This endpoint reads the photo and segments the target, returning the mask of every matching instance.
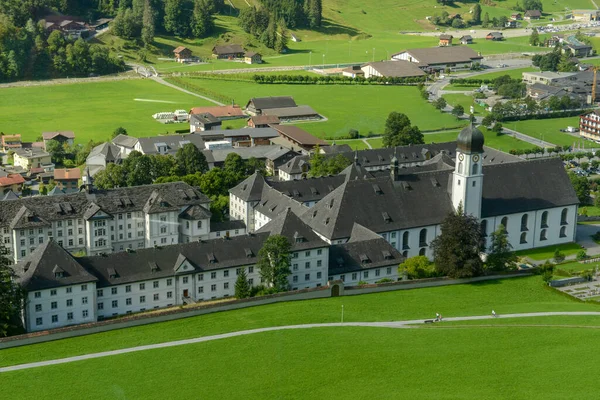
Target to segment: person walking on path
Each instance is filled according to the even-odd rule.
[[[439,313],[436,313],[436,321],[440,321],[441,319],[441,317]]]
[[[497,317],[497,316],[494,310],[492,310],[492,315],[493,317]]]

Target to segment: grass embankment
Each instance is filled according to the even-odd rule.
[[[576,243],[567,243],[563,244],[555,245],[533,249],[527,250],[517,251],[516,255],[520,257],[528,257],[532,259],[541,261],[548,260],[552,259],[557,248],[566,256],[574,255],[582,249],[580,245]]]
[[[445,398],[477,399],[536,398],[590,398],[591,383],[597,377],[596,356],[589,346],[600,338],[599,330],[556,327],[461,327],[443,328],[441,324],[431,329],[347,328],[317,328],[295,331],[271,332],[178,347],[161,349],[2,374],[3,391],[7,398],[31,399],[46,398],[79,399],[84,392],[87,399],[109,398],[152,399],[179,397],[221,399],[278,399],[287,398],[310,399],[319,398],[336,399],[395,398],[418,399]]]
[[[297,125],[318,137],[331,139],[348,135],[350,129],[355,129],[364,134],[371,132],[383,134],[386,119],[391,111],[398,111],[408,115],[413,125],[417,125],[422,130],[442,129],[464,125],[466,121],[458,121],[452,115],[446,114],[437,115],[438,111],[421,97],[416,87],[407,86],[354,85],[259,84],[250,82],[195,78],[181,78],[181,81],[201,90],[217,93],[232,99],[238,104],[245,105],[250,98],[270,96],[293,96],[298,105],[308,105],[329,120],[322,122],[302,122]]]
[[[177,130],[189,130],[189,124],[162,124],[151,118],[154,113],[179,109],[189,110],[193,106],[215,105],[202,99],[159,84],[151,80],[132,79],[121,81],[68,84],[62,85],[3,88],[0,98],[0,107],[2,114],[0,121],[0,131],[10,134],[21,133],[23,141],[33,141],[45,131],[65,130],[75,132],[76,143],[85,143],[90,140],[105,141],[117,127],[121,126],[127,129],[129,135],[139,137],[156,135]]]
[[[0,366],[4,366],[59,358],[142,345],[262,327],[312,323],[336,322],[340,320],[341,306],[344,305],[344,321],[388,321],[427,318],[438,312],[445,316],[486,315],[493,309],[500,313],[555,311],[573,311],[600,310],[592,305],[574,301],[545,287],[539,276],[524,278],[499,280],[473,284],[398,291],[366,295],[281,303],[207,315],[96,334],[0,351]]]

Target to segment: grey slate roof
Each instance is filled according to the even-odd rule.
[[[207,205],[211,200],[198,190],[181,181],[173,183],[157,184],[106,190],[96,190],[90,194],[82,192],[57,196],[45,196],[29,197],[8,201],[0,201],[0,227],[8,226],[14,229],[42,226],[49,226],[52,221],[83,218],[89,220],[97,211],[102,210],[109,214],[138,211],[142,211],[153,192],[157,193],[169,203],[170,207],[176,206],[178,209],[187,205]],[[154,208],[161,209],[160,202]]]
[[[397,61],[389,61],[371,62],[364,65],[363,67],[370,66],[376,71],[384,77],[414,77],[423,76],[427,74],[419,68],[417,64],[406,61],[399,60]]]
[[[287,154],[291,152],[292,152],[292,150],[282,146],[271,146],[275,148],[274,149],[270,151],[265,155],[268,160],[274,161]]]
[[[269,145],[259,145],[261,146],[247,147],[240,147],[225,149],[215,149],[211,150],[214,163],[223,163],[229,153],[235,153],[239,155],[242,159],[247,160],[253,157],[259,159],[266,159],[266,155],[270,153],[273,147]]]
[[[236,186],[230,189],[229,188],[229,192],[239,198],[246,202],[250,202],[259,201],[265,184],[265,180],[263,176],[257,172],[254,173]]]
[[[301,218],[316,231],[331,240],[349,238],[354,222],[360,224],[375,232],[384,232],[440,224],[449,212],[453,211],[449,190],[451,186],[452,170],[447,168],[444,170],[417,172],[401,175],[396,182],[387,177],[348,180],[314,206],[302,214]],[[484,165],[483,178],[482,218],[577,204],[579,203],[560,159],[554,158],[531,161],[499,163]]]
[[[120,159],[120,151],[118,147],[112,143],[107,142],[93,148],[88,155],[88,159],[100,155],[105,159],[107,163],[110,162],[118,162]]]
[[[347,144],[336,144],[334,141],[331,145],[322,147],[321,152],[325,154],[351,152],[352,150],[351,146]]]
[[[421,48],[405,50],[408,53],[420,62],[420,66],[424,66],[440,64],[455,63],[463,63],[481,60],[483,57],[479,55],[473,50],[466,46],[454,46],[450,47],[443,47]]]
[[[2,201],[18,200],[20,198],[11,190],[9,190],[4,196],[2,199]]]
[[[266,181],[267,184],[279,192],[299,202],[307,202],[318,201],[334,190],[343,183],[345,179],[345,175],[337,175],[335,176],[330,176],[287,181]]]
[[[201,205],[191,205],[179,215],[180,218],[192,220],[196,220],[207,219],[211,217],[212,213]]]
[[[260,110],[281,108],[288,107],[296,107],[297,105],[293,98],[290,96],[278,96],[274,97],[270,97],[254,98],[250,99],[246,107],[247,109],[249,105],[252,105],[255,109]]]
[[[332,245],[329,250],[329,276],[334,275],[390,266],[396,268],[404,261],[404,257],[388,242],[380,236],[359,224],[354,224],[349,242],[342,244]]]
[[[216,136],[221,136],[225,138],[245,137],[247,136],[251,138],[268,138],[277,137],[278,133],[274,129],[270,128],[244,128],[240,129],[232,129],[205,131],[200,132],[195,134],[203,138],[207,137]]]
[[[166,144],[168,154],[175,154],[179,148],[182,148],[185,144],[190,143],[194,144],[199,150],[205,150],[205,144],[201,136],[196,134],[185,134],[183,135],[170,135],[138,138],[138,142],[144,154],[153,154],[158,152],[156,145],[162,143]]]
[[[256,232],[261,233],[267,232],[271,235],[281,235],[287,237],[290,241],[292,245],[292,250],[297,251],[317,248],[328,247],[328,244],[324,241],[290,209],[286,209]]]
[[[265,109],[263,111],[263,115],[269,115],[276,116],[281,119],[289,118],[302,117],[318,116],[319,114],[311,107],[307,105],[302,105],[295,107],[285,107]]]
[[[188,261],[192,269],[188,269],[182,273],[196,273],[234,267],[239,267],[256,264],[258,257],[258,253],[269,234],[263,233],[251,235],[239,236],[202,242],[194,242],[137,250],[133,252],[122,252],[109,254],[105,256],[82,257],[77,260],[100,280],[96,283],[99,288],[115,285],[167,277],[176,275],[175,270],[184,261]],[[111,276],[111,269],[115,269],[116,275]],[[214,256],[215,263],[208,261]]]
[[[238,44],[231,44],[229,45],[223,45],[215,46],[213,49],[213,54],[217,54],[220,55],[225,54],[229,54],[244,53],[245,52],[242,46]]]
[[[79,264],[75,258],[55,242],[50,239],[41,245],[32,253],[17,264],[13,266],[19,282],[26,290],[33,291],[47,289],[56,287],[97,281],[97,278],[91,274]],[[63,272],[63,277],[57,277],[54,272]]]
[[[309,158],[308,156],[297,156],[292,159],[279,167],[280,170],[289,174],[299,174],[303,172],[307,172],[310,169]],[[303,171],[303,167],[306,168],[306,171]]]
[[[211,223],[211,231],[223,231],[227,230],[246,229],[246,226],[243,220],[230,220],[232,221],[212,222]]]
[[[137,142],[138,140],[137,138],[130,136],[121,134],[116,137],[112,139],[112,143],[116,145],[125,147],[129,148],[133,148]]]
[[[287,209],[289,208],[297,214],[295,215],[300,215],[308,208],[296,200],[289,197],[266,185],[264,185],[260,200],[260,202],[256,205],[254,209],[272,220]]]
[[[537,210],[546,208],[566,206],[580,203],[566,173],[562,161],[558,158],[550,158],[517,163],[510,163],[484,167],[482,217],[486,217]]]

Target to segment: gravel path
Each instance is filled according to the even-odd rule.
[[[247,335],[258,333],[283,330],[302,329],[330,327],[351,327],[355,326],[362,327],[401,328],[413,328],[424,324],[424,319],[415,320],[384,322],[364,322],[330,323],[296,325],[261,328],[188,339],[162,343],[140,346],[116,350],[45,361],[24,364],[0,368],[0,373],[53,365],[62,364],[91,359],[148,350],[205,342],[221,339]],[[494,318],[490,315],[478,316],[454,317],[444,318],[444,321],[459,321],[482,320],[497,318],[511,318],[532,317],[555,316],[600,316],[600,312],[541,312],[537,313],[499,314]]]

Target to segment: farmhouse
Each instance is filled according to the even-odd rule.
[[[421,70],[417,64],[401,60],[403,61],[384,61],[367,63],[361,67],[365,78],[377,77],[396,78],[404,78],[424,76],[427,74],[422,70]]]
[[[500,32],[491,32],[486,35],[486,40],[498,41],[502,41],[504,38],[502,33]]]
[[[100,18],[93,23],[89,25],[91,29],[97,32],[98,31],[108,28],[109,23],[113,21],[113,19],[109,18]]]
[[[538,20],[541,18],[542,14],[539,10],[527,10],[524,15],[524,19],[527,20]]]
[[[246,104],[246,110],[254,115],[260,115],[264,110],[269,109],[275,109],[297,107],[297,104],[291,96],[279,96],[275,97],[253,98]]]
[[[512,13],[510,18],[514,20],[521,20],[523,19],[523,15],[520,13]]]
[[[179,46],[173,50],[176,62],[178,62],[182,63],[191,60],[192,56],[192,51],[189,49],[183,46]]]
[[[362,66],[356,65],[355,66],[351,66],[346,68],[342,70],[342,75],[346,77],[355,78],[360,76],[362,77],[364,76],[364,72],[361,67]]]
[[[402,60],[411,62],[416,64],[425,71],[439,71],[448,68],[452,70],[469,69],[476,63],[482,62],[483,57],[467,46],[454,46],[452,47],[443,47],[423,48],[406,50],[402,52],[392,55],[392,60]]]
[[[250,51],[249,51],[244,54],[244,62],[247,64],[258,64],[262,63],[262,56],[258,53]]]
[[[74,168],[68,169],[56,169],[53,171],[54,175],[53,177],[59,190],[67,191],[72,190],[78,190],[79,186],[79,181],[81,178],[81,172],[79,168]]]
[[[313,150],[317,146],[328,146],[327,142],[321,139],[315,137],[309,133],[295,126],[289,125],[272,125],[271,127],[283,138],[288,141],[293,145],[297,146],[302,149],[305,154],[307,154]]]
[[[190,123],[190,133],[213,130],[221,130],[222,121],[217,118],[209,113],[204,113],[200,114],[191,114],[189,119]]]
[[[473,39],[471,35],[465,35],[460,38],[460,43],[464,45],[468,44],[472,44],[473,43]]]
[[[269,115],[256,115],[251,117],[247,121],[249,127],[254,128],[265,128],[272,124],[278,124],[281,122],[277,116]]]
[[[59,131],[55,132],[43,132],[42,135],[44,147],[45,150],[49,140],[53,140],[57,141],[62,144],[67,144],[71,147],[73,145],[75,136],[74,132],[70,131]]]
[[[317,120],[322,117],[311,107],[307,105],[300,105],[302,106],[293,107],[273,108],[264,110],[263,115],[275,116],[279,118],[283,122],[288,122],[304,120]]]
[[[242,118],[246,117],[242,109],[237,105],[223,105],[225,106],[199,107],[195,107],[190,110],[189,114],[210,114],[222,121],[227,120],[233,119]]]
[[[593,47],[589,45],[583,43],[579,44],[572,44],[570,43],[563,46],[561,50],[562,54],[567,54],[572,57],[580,57],[578,58],[588,57],[593,55]]]
[[[16,134],[14,135],[1,135],[0,137],[1,139],[2,151],[6,153],[11,150],[17,149],[18,148],[22,148],[21,134]]]
[[[214,58],[221,59],[229,59],[240,58],[244,57],[245,51],[241,45],[237,44],[232,44],[230,45],[225,45],[217,46],[213,47],[212,52]]]
[[[439,39],[438,46],[452,46],[452,43],[453,35],[443,34],[439,36]]]

